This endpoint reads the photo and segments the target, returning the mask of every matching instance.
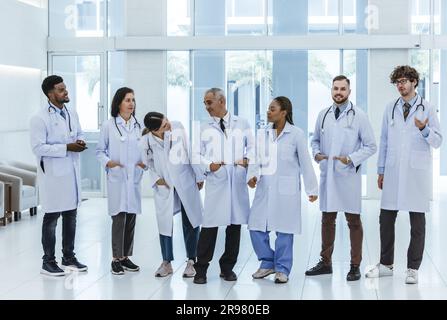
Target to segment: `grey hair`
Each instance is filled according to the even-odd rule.
[[[222,89],[218,88],[211,88],[207,90],[206,91],[204,95],[205,96],[210,93],[213,93],[214,97],[218,98],[223,97],[225,100],[225,93]]]

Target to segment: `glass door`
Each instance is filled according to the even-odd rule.
[[[85,54],[81,55],[59,54],[54,53],[49,56],[49,73],[59,75],[63,78],[68,90],[70,99],[69,105],[77,110],[79,117],[81,126],[85,134],[88,149],[81,153],[81,181],[83,197],[96,197],[105,196],[104,170],[101,167],[95,156],[95,150],[99,137],[99,130],[105,118],[107,119],[105,104],[107,91],[106,88],[106,57],[102,54]]]

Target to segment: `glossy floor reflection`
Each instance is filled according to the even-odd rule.
[[[340,214],[337,221],[337,236],[333,259],[333,274],[316,277],[304,277],[304,271],[318,262],[320,245],[320,215],[317,205],[307,205],[304,201],[303,234],[295,237],[293,271],[287,284],[278,285],[273,282],[273,275],[261,280],[253,280],[251,275],[258,267],[258,262],[253,252],[247,229],[243,227],[239,259],[235,269],[239,278],[237,282],[225,282],[219,278],[218,259],[223,252],[224,230],[219,232],[215,256],[208,273],[208,283],[204,285],[193,284],[192,279],[186,279],[181,276],[186,263],[180,219],[175,218],[174,235],[174,274],[166,278],[156,278],[153,274],[162,261],[152,199],[143,199],[144,214],[138,217],[133,261],[141,266],[141,272],[127,273],[123,276],[113,276],[110,272],[111,251],[110,238],[111,221],[106,212],[106,199],[91,199],[83,203],[78,215],[78,225],[76,243],[76,253],[80,261],[88,265],[89,272],[81,274],[73,273],[61,278],[52,278],[40,274],[42,250],[40,241],[42,212],[33,218],[24,212],[22,220],[0,228],[0,299],[201,299],[438,299],[447,299],[447,255],[443,246],[447,241],[447,233],[443,231],[447,223],[447,217],[441,213],[447,209],[447,198],[441,196],[433,204],[432,212],[427,215],[427,228],[426,247],[417,285],[405,285],[406,252],[409,239],[409,218],[407,213],[400,213],[396,225],[396,240],[395,273],[393,277],[371,280],[364,277],[365,270],[377,262],[379,251],[378,201],[365,200],[363,204],[364,244],[363,248],[362,279],[356,282],[345,282],[345,276],[349,269],[349,234],[344,215]],[[60,225],[57,227],[57,257],[59,262],[61,253]]]

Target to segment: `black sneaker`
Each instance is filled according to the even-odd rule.
[[[62,260],[62,264],[61,262],[62,268],[64,268],[66,270],[81,272],[87,271],[88,267],[85,265],[79,262],[76,257],[68,258],[64,258],[63,256]]]
[[[359,266],[356,266],[351,264],[351,268],[348,274],[347,275],[347,281],[356,281],[360,279],[361,278],[361,274],[360,271]]]
[[[117,275],[123,275],[124,273],[124,271],[123,266],[122,266],[120,261],[118,260],[113,260],[111,264],[111,270],[112,274]]]
[[[305,275],[310,276],[320,275],[327,274],[332,274],[332,266],[330,265],[325,265],[323,261],[321,259],[316,266],[310,269],[305,272]]]
[[[42,274],[48,275],[51,276],[64,276],[65,274],[64,270],[63,270],[58,266],[56,261],[52,260],[54,261],[44,262],[43,262],[41,271],[39,272]]]
[[[120,260],[121,266],[122,266],[124,270],[134,272],[139,271],[140,267],[136,265],[128,258],[123,259],[125,260]]]
[[[206,284],[207,282],[207,277],[205,276],[198,276],[197,274],[194,276],[193,283],[198,284]]]
[[[219,276],[222,278],[227,281],[236,281],[237,279],[237,275],[232,271],[229,273],[224,274],[222,271]]]

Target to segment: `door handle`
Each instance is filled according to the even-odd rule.
[[[97,105],[97,109],[98,125],[98,129],[100,129],[102,125],[103,121],[103,112],[104,106],[102,105],[98,102]]]

